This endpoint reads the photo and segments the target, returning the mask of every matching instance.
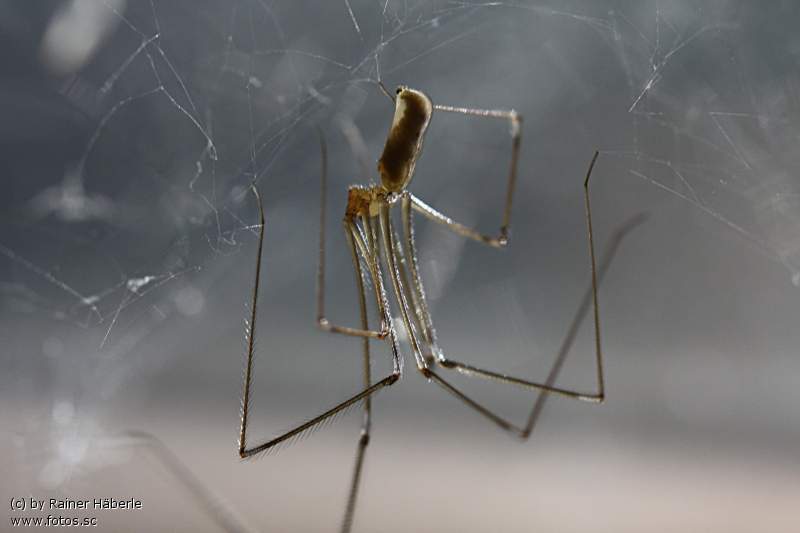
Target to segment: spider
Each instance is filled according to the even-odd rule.
[[[319,253],[317,276],[317,324],[324,331],[361,338],[363,355],[363,390],[292,429],[261,444],[249,447],[246,441],[264,230],[264,211],[258,189],[252,186],[260,214],[260,228],[249,324],[238,453],[243,459],[265,451],[306,431],[359,402],[363,402],[364,414],[351,483],[341,530],[347,532],[351,528],[365,452],[369,442],[372,412],[371,396],[401,379],[403,368],[397,333],[391,318],[384,275],[389,278],[418,371],[430,382],[435,383],[505,431],[527,440],[536,417],[531,416],[525,426],[515,425],[474,400],[450,383],[439,370],[456,370],[464,374],[595,403],[603,402],[605,396],[597,301],[597,279],[588,185],[599,152],[593,154],[583,185],[592,282],[591,286],[597,383],[596,392],[583,392],[554,386],[550,377],[546,383],[514,377],[449,358],[439,346],[419,272],[412,216],[416,212],[464,237],[495,248],[508,246],[510,220],[520,146],[522,117],[513,110],[488,110],[436,105],[421,91],[401,85],[392,96],[381,84],[382,91],[395,102],[394,116],[378,166],[380,184],[350,186],[343,222],[357,282],[361,323],[357,327],[332,324],[325,316],[325,214],[327,194],[327,155],[324,138],[320,138],[322,157]],[[408,190],[434,110],[482,118],[507,120],[510,125],[512,150],[507,182],[502,224],[497,236],[486,235],[453,220],[422,201]],[[370,339],[388,342],[391,352],[392,372],[373,382],[370,364]],[[380,321],[379,329],[369,328],[366,291],[367,275],[373,287]],[[401,211],[403,236],[402,243],[392,223],[391,210],[398,206]]]

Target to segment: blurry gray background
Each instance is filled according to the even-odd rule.
[[[405,379],[378,396],[355,531],[406,531],[798,531],[800,494],[800,358],[800,200],[798,130],[800,123],[800,15],[794,2],[563,2],[269,1],[74,0],[0,3],[0,174],[3,186],[0,234],[0,466],[3,503],[14,497],[139,498],[143,511],[62,514],[99,517],[102,531],[217,531],[224,519],[261,531],[336,531],[341,518],[360,422],[356,412],[275,455],[242,463],[235,452],[244,355],[243,326],[254,270],[257,212],[246,185],[256,179],[264,198],[267,220],[251,440],[276,434],[355,392],[359,385],[359,341],[322,334],[313,326],[320,167],[318,127],[329,144],[329,317],[347,325],[357,321],[355,282],[339,224],[347,185],[371,179],[393,109],[375,81],[423,89],[436,103],[485,108],[514,108],[525,117],[511,244],[505,251],[485,249],[416,217],[421,267],[443,349],[454,358],[531,378],[545,378],[589,281],[581,181],[594,148],[602,150],[591,188],[598,253],[624,225],[643,212],[648,218],[625,234],[600,290],[608,399],[601,407],[551,397],[529,442],[511,439],[415,372],[407,345]],[[488,232],[499,227],[510,144],[507,123],[435,114],[411,190],[436,208]],[[523,420],[536,397],[530,393],[454,375],[455,382],[513,419]],[[564,386],[593,387],[592,329],[584,324],[558,381]],[[208,509],[162,461],[173,452],[224,511]],[[124,436],[131,429],[150,433],[167,447],[149,446]],[[387,349],[375,343],[376,376],[389,368]],[[37,516],[6,510],[2,531],[12,516]]]

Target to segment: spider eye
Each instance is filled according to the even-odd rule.
[[[396,95],[398,95],[403,91],[403,87],[402,86],[398,86],[396,90]]]

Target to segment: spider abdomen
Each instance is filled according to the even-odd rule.
[[[412,179],[416,161],[422,149],[423,139],[431,117],[433,107],[430,99],[422,92],[404,87],[399,87],[395,102],[396,107],[394,117],[383,152],[378,162],[378,168],[383,186],[390,192],[398,192],[404,189]]]

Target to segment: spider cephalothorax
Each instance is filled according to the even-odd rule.
[[[366,186],[360,185],[353,185],[348,188],[348,198],[345,216],[349,219],[362,216],[374,217],[378,216],[381,203],[386,202],[391,194],[381,185]]]

